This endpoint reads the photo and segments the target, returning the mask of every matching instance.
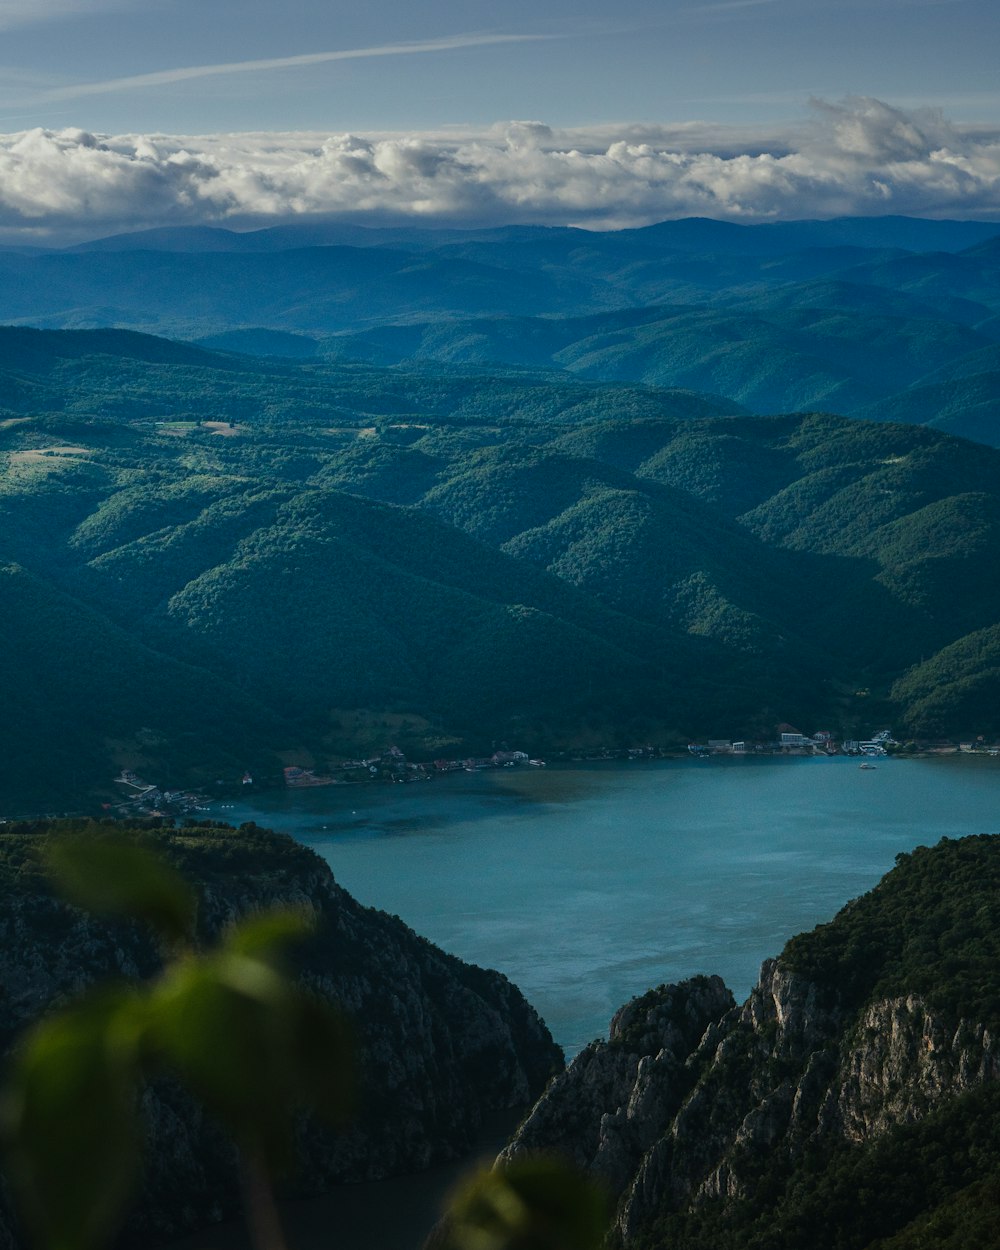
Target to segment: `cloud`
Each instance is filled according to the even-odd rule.
[[[63,86],[40,93],[35,100],[43,102],[64,101],[91,95],[101,95],[121,91],[168,85],[196,79],[245,73],[272,71],[349,60],[420,54],[494,45],[546,40],[555,36],[532,34],[497,34],[481,33],[456,35],[439,39],[396,43],[351,49],[334,50],[280,57],[182,67],[100,81]]]
[[[128,4],[129,0],[103,0],[99,4],[92,0],[0,0],[0,32],[38,23],[81,16],[90,16],[97,10],[106,11],[123,7]]]
[[[34,130],[0,138],[0,233],[6,241],[67,240],[167,224],[212,224],[241,229],[309,218],[467,224],[531,222],[613,228],[690,215],[745,221],[887,213],[1000,219],[1000,132],[957,127],[936,110],[904,110],[864,97],[837,103],[815,101],[811,120],[785,132],[754,133],[706,125],[607,126],[561,131],[537,122],[507,122],[484,132],[370,135],[260,134],[201,136],[97,136],[81,130]]]

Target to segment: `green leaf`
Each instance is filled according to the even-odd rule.
[[[3,1135],[13,1187],[28,1225],[54,1250],[90,1250],[104,1241],[114,1230],[135,1179],[142,1138],[137,1118],[138,1050],[144,1023],[143,1000],[133,990],[107,989],[42,1021],[28,1036],[15,1059],[2,1106]]]
[[[136,842],[111,833],[96,835],[83,834],[56,839],[45,848],[48,865],[60,889],[71,902],[101,915],[132,917],[145,921],[167,939],[177,941],[188,939],[193,931],[196,903],[194,892],[179,874],[156,854]]]
[[[459,1189],[446,1215],[449,1243],[458,1250],[601,1250],[609,1225],[608,1205],[602,1190],[591,1178],[557,1158],[533,1156],[477,1173]]]
[[[277,1081],[274,1034],[279,1031],[286,991],[281,977],[265,963],[233,957],[223,958],[188,959],[170,968],[152,995],[150,1045],[164,1062],[238,1134],[245,1137],[262,1117],[270,1122],[274,1117],[274,1104],[282,1103],[284,1092]]]
[[[224,941],[224,948],[232,953],[262,960],[275,964],[286,947],[307,938],[315,928],[315,915],[309,908],[276,908],[253,914],[242,919],[229,930]]]
[[[300,1107],[314,1106],[326,1117],[341,1123],[352,1107],[354,1084],[353,1050],[347,1025],[332,1008],[309,996],[270,963],[228,951],[208,957],[190,957],[172,966],[152,995],[148,1036],[152,1051],[227,1124],[242,1143],[260,1143],[272,1159],[283,1156],[289,1139],[291,1112]]]

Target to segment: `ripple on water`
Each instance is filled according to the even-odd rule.
[[[719,972],[739,998],[749,992],[764,958],[777,953],[790,936],[831,918],[844,903],[871,887],[893,865],[895,854],[948,837],[996,829],[1000,761],[960,758],[882,761],[877,772],[862,773],[849,759],[685,761],[452,775],[429,785],[316,790],[260,796],[225,816],[275,826],[313,846],[331,865],[338,880],[362,902],[398,914],[413,928],[462,958],[502,970],[522,988],[570,1052],[606,1031],[613,1010],[649,986],[703,972]]]

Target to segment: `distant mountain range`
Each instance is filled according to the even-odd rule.
[[[388,739],[424,757],[509,741],[530,749],[594,743],[683,743],[697,736],[770,737],[778,721],[854,735],[884,723],[919,736],[1000,732],[1000,563],[1000,452],[926,428],[824,415],[752,416],[733,403],[691,392],[577,381],[562,374],[255,360],[117,330],[61,332],[15,329],[0,331],[0,524],[2,679],[7,704],[0,743],[24,810],[47,810],[89,790],[125,763],[176,783],[279,773],[280,763],[385,746]]]
[[[569,228],[515,227],[480,230],[371,229],[341,224],[300,224],[244,233],[205,228],[172,228],[121,235],[62,250],[0,250],[0,321],[46,328],[125,328],[196,341],[205,347],[257,356],[391,365],[429,362],[483,370],[527,369],[590,379],[709,392],[758,413],[820,409],[872,419],[926,424],[992,444],[999,442],[997,380],[1000,345],[1000,224],[884,217],[744,226],[695,218],[604,234]]]

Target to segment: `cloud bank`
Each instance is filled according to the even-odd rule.
[[[79,130],[35,130],[0,137],[0,237],[7,242],[58,242],[162,225],[207,224],[240,229],[316,217],[366,222],[411,221],[426,224],[549,223],[608,229],[692,215],[747,222],[857,214],[1000,218],[1000,132],[956,126],[935,110],[905,111],[867,97],[838,103],[814,101],[812,120],[783,134],[751,135],[708,126],[605,126],[586,131],[556,131],[538,122],[510,122],[483,133],[380,135],[253,134],[202,136],[98,136]]]

